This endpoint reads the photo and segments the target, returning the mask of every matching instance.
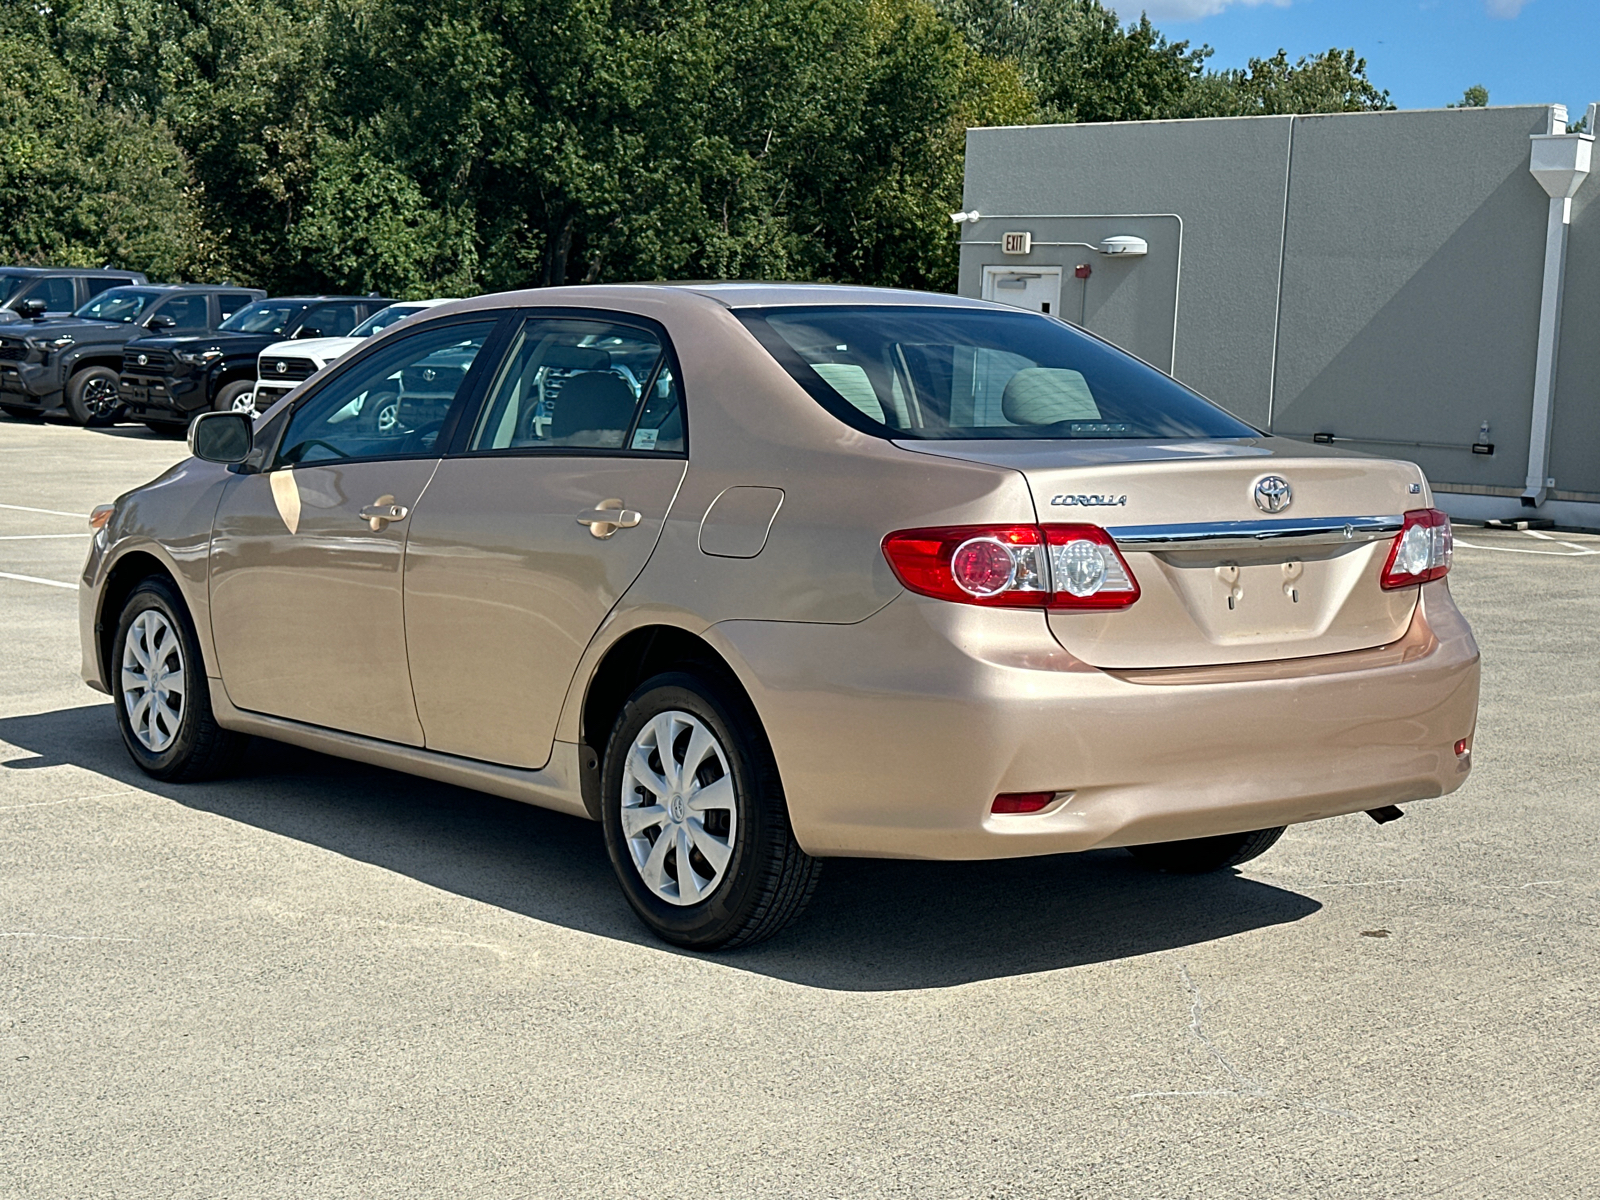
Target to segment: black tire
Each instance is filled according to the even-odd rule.
[[[0,405],[0,410],[13,419],[31,421],[36,420],[43,414],[40,410],[14,405]]]
[[[78,371],[70,378],[65,391],[65,409],[70,419],[79,426],[96,427],[113,425],[124,411],[119,392],[119,381],[117,372],[105,366],[91,366]]]
[[[237,763],[249,737],[219,728],[213,717],[206,674],[192,623],[174,584],[158,577],[145,580],[132,591],[119,615],[108,666],[119,729],[132,758],[143,771],[156,779],[172,782],[196,782],[228,773]],[[132,707],[125,689],[124,651],[131,635],[146,657],[170,667],[175,660],[184,677],[175,723],[154,718],[159,733],[171,741],[149,745],[135,729],[133,714],[149,711],[137,705],[145,690],[135,695]],[[162,622],[176,638],[149,638],[149,628],[134,629],[144,614],[154,614],[157,630]],[[145,669],[145,678],[160,683],[156,671]],[[135,653],[136,670],[143,668]]]
[[[219,390],[212,403],[212,411],[226,412],[233,411],[235,402],[241,397],[253,392],[255,385],[253,380],[238,380],[223,387]]]
[[[1133,856],[1150,867],[1174,874],[1201,874],[1215,872],[1247,862],[1261,855],[1276,843],[1285,831],[1285,826],[1261,830],[1204,838],[1126,847]]]
[[[709,950],[749,945],[775,935],[798,917],[814,893],[822,862],[807,855],[795,841],[774,757],[757,717],[737,685],[708,670],[663,673],[645,682],[629,697],[611,732],[602,768],[602,814],[607,848],[626,899],[645,925],[665,941],[690,949]],[[642,841],[651,849],[681,828],[687,838],[690,814],[668,797],[657,797],[664,811],[676,809],[678,815],[663,819],[653,839],[645,830],[630,840],[624,835],[622,809],[624,775],[630,749],[660,715],[675,712],[695,718],[714,736],[732,782],[732,824],[716,831],[732,837],[731,854],[702,901],[682,905],[663,898],[644,881],[648,865],[636,865],[633,847]],[[675,849],[667,851],[660,863],[681,895]],[[721,764],[703,759],[710,776],[696,776],[702,786],[718,780]],[[673,740],[676,770],[686,749],[687,734]],[[711,830],[713,813],[702,812],[699,832]],[[689,853],[705,864],[696,842]],[[651,797],[639,788],[640,804]]]

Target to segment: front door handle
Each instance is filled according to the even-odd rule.
[[[594,508],[578,514],[576,519],[578,523],[588,526],[592,536],[601,539],[609,538],[620,528],[631,528],[639,525],[643,515],[636,511],[623,508],[622,499],[605,499]]]
[[[409,508],[397,503],[392,495],[381,496],[371,505],[360,509],[358,515],[367,522],[372,531],[381,532],[389,522],[404,521],[409,515]]]

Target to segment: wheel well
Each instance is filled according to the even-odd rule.
[[[594,819],[600,820],[600,757],[618,715],[631,692],[645,680],[668,669],[700,667],[716,673],[748,699],[748,695],[725,659],[704,639],[674,626],[648,626],[627,634],[607,651],[590,678],[582,709],[580,759],[582,793],[586,808]]]
[[[145,580],[152,577],[165,578],[181,598],[182,593],[169,571],[154,555],[134,550],[122,558],[113,566],[102,589],[95,629],[99,652],[99,666],[102,683],[111,689],[110,666],[112,655],[111,644],[122,609],[129,595]]]
[[[81,371],[91,367],[105,367],[114,371],[120,371],[121,361],[120,356],[115,358],[98,356],[86,356],[72,362],[68,369],[67,376],[69,380]]]

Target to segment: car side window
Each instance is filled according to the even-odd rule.
[[[170,298],[159,310],[159,315],[169,318],[174,322],[174,327],[182,329],[205,329],[208,325],[207,298],[203,295],[189,295]]]
[[[100,277],[89,277],[84,280],[86,287],[86,296],[91,299],[106,290],[114,286],[129,286],[134,282],[130,279],[124,279]]]
[[[294,335],[299,338],[347,336],[362,319],[357,305],[353,303],[319,305],[307,313],[300,330]]]
[[[220,318],[225,321],[252,302],[253,297],[246,293],[221,293],[218,297],[220,309]]]
[[[44,299],[46,312],[71,312],[76,310],[74,281],[70,278],[48,278],[31,293],[29,299]]]
[[[591,450],[683,452],[684,441],[679,390],[660,338],[643,328],[612,321],[539,317],[527,319],[515,337],[468,443],[468,452],[544,450]]]
[[[460,394],[473,363],[496,323],[493,319],[432,326],[397,339],[342,372],[295,409],[274,459],[274,466],[431,454],[451,406]]]

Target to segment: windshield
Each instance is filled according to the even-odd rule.
[[[75,311],[75,317],[111,322],[132,323],[160,297],[160,293],[134,288],[113,288],[102,293]]]
[[[218,327],[222,331],[236,332],[281,334],[289,324],[310,306],[305,302],[268,300],[254,303],[240,310]]]
[[[8,274],[0,274],[0,305],[10,299],[26,280],[27,276]]]
[[[368,337],[402,320],[425,310],[423,306],[417,305],[395,304],[381,310],[356,327],[348,336],[355,338],[363,338]]]
[[[760,342],[817,401],[852,427],[886,438],[915,439],[1243,438],[1258,432],[1162,373],[1114,347],[1054,319],[1033,313],[937,307],[852,306],[748,310],[738,315]]]

